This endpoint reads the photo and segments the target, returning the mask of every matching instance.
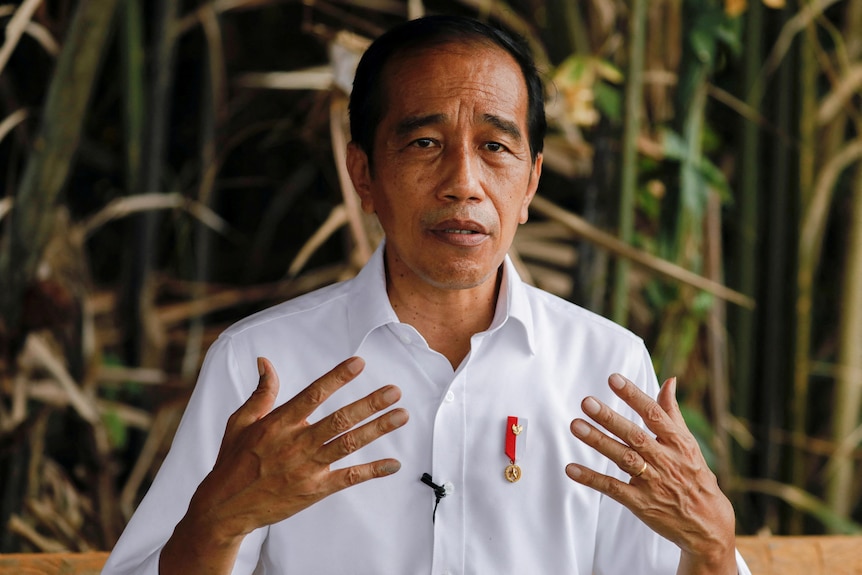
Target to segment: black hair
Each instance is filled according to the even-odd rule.
[[[519,65],[526,83],[528,95],[528,113],[527,121],[530,150],[533,162],[542,151],[545,133],[547,128],[544,108],[543,85],[530,50],[525,40],[502,29],[467,17],[444,15],[435,15],[409,21],[393,28],[376,39],[362,56],[356,71],[349,105],[351,138],[366,154],[371,166],[374,141],[377,128],[382,118],[384,105],[383,75],[386,64],[395,57],[446,44],[467,44],[484,43],[502,48],[514,58]]]

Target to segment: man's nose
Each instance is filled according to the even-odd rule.
[[[477,151],[466,145],[451,147],[446,151],[446,156],[443,165],[443,176],[439,184],[438,195],[443,199],[450,201],[481,201],[486,197],[482,184],[480,159]]]

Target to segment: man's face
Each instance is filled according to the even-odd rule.
[[[395,59],[386,66],[384,112],[375,136],[372,173],[365,154],[353,144],[348,151],[348,165],[364,211],[377,214],[386,235],[386,258],[390,281],[404,281],[403,285],[429,285],[442,289],[467,289],[493,279],[510,246],[518,224],[526,222],[530,202],[536,190],[541,170],[541,154],[533,164],[530,154],[527,121],[528,100],[526,84],[517,62],[502,49],[473,43],[469,45],[444,45]]]

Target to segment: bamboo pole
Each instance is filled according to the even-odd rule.
[[[798,170],[800,202],[803,207],[809,205],[813,190],[815,175],[815,150],[818,66],[814,54],[816,47],[815,29],[813,23],[809,21],[800,40],[799,53],[799,76],[797,80],[801,97],[799,119],[799,153]],[[797,341],[794,377],[794,395],[791,421],[794,432],[801,437],[807,433],[807,420],[810,366],[810,337],[811,305],[809,300],[808,305],[797,308]],[[792,456],[791,482],[804,489],[807,464],[807,458],[803,452],[799,451]],[[791,522],[792,532],[801,532],[801,515],[795,512]],[[810,298],[811,284],[800,284],[800,297]],[[814,260],[800,258],[800,265],[817,265]],[[800,277],[810,272],[799,267]]]
[[[849,227],[849,237],[845,259],[839,332],[838,371],[836,379],[835,400],[836,409],[831,436],[840,446],[833,456],[834,472],[828,477],[827,492],[827,501],[833,511],[849,516],[858,501],[858,496],[853,493],[856,462],[848,453],[858,440],[849,445],[845,443],[859,434],[862,429],[860,418],[860,405],[862,401],[862,344],[862,286],[862,165],[858,165],[856,169]],[[848,4],[844,26],[848,56],[858,69],[862,60],[862,0],[854,0]],[[846,124],[846,113],[839,113],[833,131],[841,134]],[[828,95],[823,102],[821,111],[829,105],[830,99]],[[862,121],[856,120],[857,134],[862,130]],[[838,86],[834,91],[841,92],[842,88]]]
[[[845,260],[841,308],[838,362],[839,368],[835,393],[835,407],[832,438],[839,443],[860,425],[860,406],[862,402],[862,337],[862,165],[856,170],[849,228],[849,238]],[[836,461],[835,471],[828,484],[827,501],[835,513],[850,516],[858,498],[853,492],[856,465],[850,457],[843,457]]]
[[[728,279],[737,290],[749,297],[754,297],[759,281],[759,270],[757,250],[758,228],[758,203],[760,195],[761,137],[758,123],[743,116],[740,127],[739,180],[734,204],[736,213],[731,220],[737,227],[731,235],[733,256],[729,261]],[[731,365],[731,382],[730,411],[742,421],[751,421],[754,391],[755,313],[750,310],[736,307],[728,310],[728,327],[734,361]],[[762,60],[763,7],[761,2],[754,2],[749,5],[745,20],[742,84],[740,92],[747,95],[745,101],[749,109],[759,115],[761,102],[748,95],[757,78]],[[734,447],[733,457],[735,470],[742,476],[749,476],[751,466],[748,452]],[[738,507],[739,522],[744,525],[753,517],[746,505]]]
[[[622,157],[622,175],[618,221],[618,237],[624,244],[631,244],[634,230],[635,193],[637,182],[637,140],[640,130],[643,83],[643,71],[646,28],[647,4],[646,0],[633,0],[630,19],[629,62],[625,93],[625,121]],[[622,325],[626,325],[628,320],[629,276],[629,262],[625,259],[619,259],[616,265],[613,294],[612,319]]]
[[[145,108],[148,121],[145,127],[141,172],[141,187],[146,194],[164,190],[163,165],[170,113],[170,91],[173,79],[176,42],[178,35],[179,0],[158,0],[155,7],[154,40],[153,46]],[[158,213],[144,213],[136,219],[132,238],[133,254],[128,263],[130,267],[125,311],[129,324],[133,326],[126,346],[130,356],[129,363],[139,365],[150,365],[158,362],[158,337],[147,320],[152,317],[150,299],[152,286],[151,272],[155,264],[155,247],[160,217]]]
[[[673,263],[637,249],[623,242],[616,237],[593,226],[588,222],[572,213],[561,208],[537,194],[529,205],[531,210],[566,226],[575,236],[589,241],[599,248],[606,250],[620,258],[625,259],[652,271],[663,277],[671,279],[707,292],[714,296],[748,309],[754,309],[755,301],[721,284],[692,272]]]
[[[0,257],[0,316],[10,331],[17,331],[21,312],[20,302],[25,289],[32,280],[51,233],[55,204],[65,184],[80,138],[91,94],[105,49],[117,0],[82,0],[77,8],[50,84],[42,115],[43,119],[16,196],[16,205],[7,222],[5,248]]]

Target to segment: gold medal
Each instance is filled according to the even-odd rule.
[[[525,431],[526,420],[519,421],[519,418],[515,416],[509,416],[507,420],[505,436],[505,447],[504,451],[510,464],[505,468],[504,473],[505,478],[511,483],[518,482],[522,476],[522,471],[520,467],[517,463],[517,454],[519,443],[523,443],[522,433]],[[521,454],[523,454],[523,449],[521,449]]]
[[[521,469],[517,464],[512,463],[506,467],[505,472],[505,476],[508,481],[512,483],[519,481],[522,475]]]

